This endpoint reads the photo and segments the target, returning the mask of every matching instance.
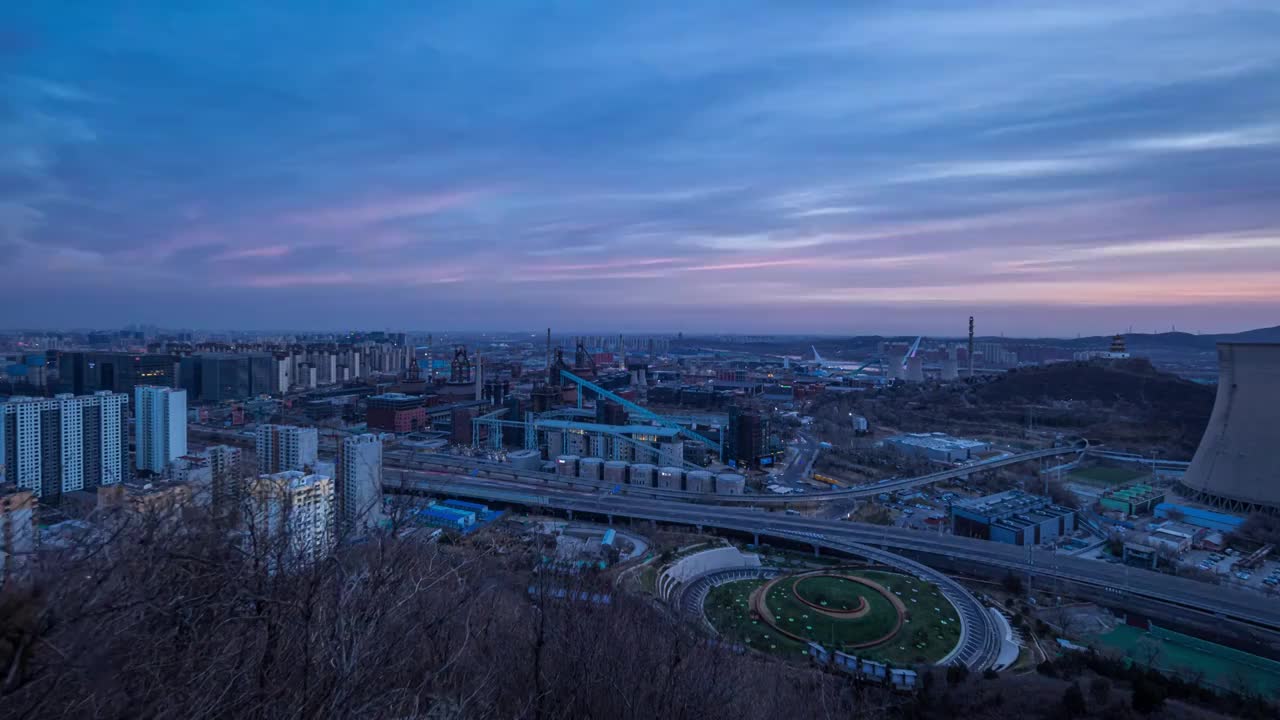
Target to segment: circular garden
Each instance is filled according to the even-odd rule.
[[[755,649],[789,655],[807,655],[807,644],[814,641],[824,647],[896,664],[915,664],[935,662],[946,656],[958,643],[960,630],[959,615],[934,585],[898,573],[848,568],[835,568],[762,580],[733,581],[712,589],[703,604],[707,619],[725,639],[741,642]]]

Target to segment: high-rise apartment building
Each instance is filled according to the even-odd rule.
[[[214,507],[222,509],[234,507],[239,503],[242,495],[242,485],[245,479],[241,465],[243,456],[239,448],[226,445],[218,445],[207,448],[202,455],[208,458],[210,470],[210,481]]]
[[[337,516],[344,531],[359,533],[367,529],[376,527],[383,518],[382,465],[382,442],[376,435],[368,433],[344,438],[338,449],[337,460],[335,464],[335,491]]]
[[[305,470],[315,467],[318,459],[318,432],[316,428],[267,424],[258,426],[255,447],[258,460],[259,474],[270,474],[293,470]]]
[[[265,552],[275,568],[274,559],[283,556],[285,568],[309,564],[328,557],[335,544],[334,524],[335,520],[334,485],[331,477],[297,471],[262,475],[250,483],[248,497],[251,511],[246,518],[251,537],[261,551]]]
[[[135,390],[135,415],[136,469],[162,474],[172,461],[186,454],[187,448],[187,396],[185,390],[176,390],[168,387],[138,386]]]
[[[51,398],[14,397],[0,405],[0,419],[3,440],[0,444],[0,462],[5,468],[5,478],[19,488],[31,490],[43,503],[56,505],[63,493],[121,483],[130,477],[130,465],[126,449],[127,435],[125,406],[128,402],[128,395],[100,391],[93,395],[77,397],[69,394],[61,394]]]
[[[28,558],[34,553],[36,544],[36,530],[35,511],[37,503],[34,493],[30,490],[19,489],[11,484],[0,484],[0,588],[23,566]]]

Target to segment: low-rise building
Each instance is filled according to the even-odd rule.
[[[950,508],[950,523],[953,534],[1019,545],[1038,545],[1073,532],[1076,528],[1075,512],[1070,508],[1054,505],[1049,498],[1028,494],[1015,489],[983,497],[964,500],[952,504]]]
[[[1100,499],[1099,503],[1106,509],[1119,511],[1127,515],[1145,515],[1153,512],[1155,508],[1165,500],[1165,492],[1146,484],[1136,483],[1108,490]]]
[[[978,440],[957,438],[941,433],[910,433],[888,438],[884,441],[887,446],[904,455],[923,458],[937,462],[954,463],[976,459],[976,454],[988,448],[990,444]]]

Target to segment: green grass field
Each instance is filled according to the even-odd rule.
[[[1102,487],[1109,487],[1124,484],[1145,477],[1150,474],[1144,471],[1127,468],[1097,466],[1075,470],[1066,477],[1070,481]]]
[[[1149,632],[1126,625],[1120,625],[1108,633],[1097,638],[1097,644],[1120,651],[1133,661],[1144,665],[1154,659],[1153,665],[1161,671],[1185,676],[1200,675],[1206,683],[1222,689],[1247,692],[1270,698],[1280,697],[1280,663],[1170,631]]]
[[[908,611],[908,617],[894,637],[878,646],[852,651],[857,655],[901,666],[935,662],[948,654],[959,641],[960,627],[958,614],[934,586],[896,573],[858,570],[851,573],[879,583],[901,598]],[[839,581],[829,592],[865,593],[874,596],[871,614],[856,620],[837,620],[814,612],[790,596],[793,580],[777,583],[773,595],[785,590],[788,600],[769,598],[768,602],[780,624],[785,622],[789,631],[810,638],[833,649],[840,643],[855,642],[878,637],[893,627],[895,612],[887,600],[865,587]],[[805,655],[805,645],[775,631],[762,621],[752,619],[749,607],[750,594],[764,582],[757,580],[729,583],[712,589],[703,605],[706,617],[722,636],[758,650],[794,657]],[[812,599],[810,584],[824,579],[809,579],[800,587]],[[830,639],[837,633],[839,640]]]

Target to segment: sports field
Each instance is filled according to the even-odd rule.
[[[1067,480],[1074,482],[1101,487],[1109,487],[1124,484],[1148,476],[1149,472],[1127,468],[1099,466],[1094,466],[1073,471],[1067,476]]]
[[[1100,646],[1121,651],[1132,661],[1145,665],[1149,662],[1162,672],[1202,678],[1205,683],[1224,690],[1253,693],[1274,699],[1280,696],[1280,663],[1185,635],[1158,628],[1149,632],[1127,625],[1121,625],[1096,640]]]

